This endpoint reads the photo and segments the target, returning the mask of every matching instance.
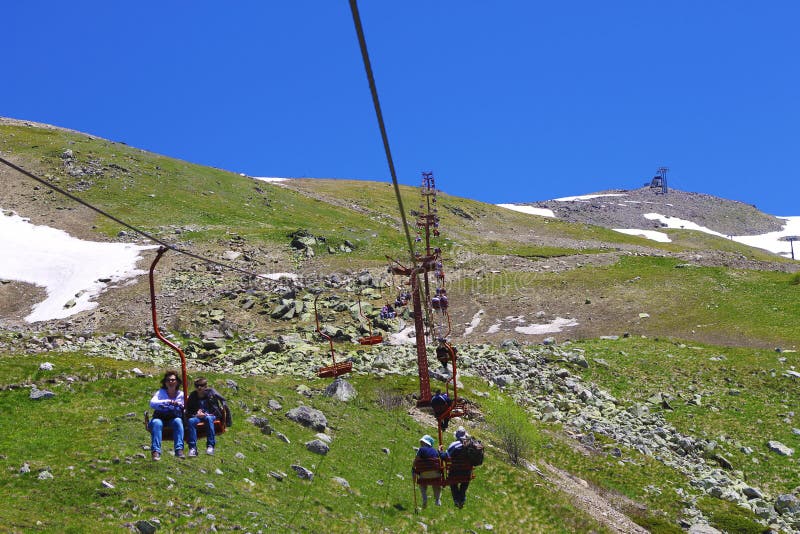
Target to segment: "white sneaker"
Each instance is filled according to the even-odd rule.
[[[214,453],[214,447],[212,446],[208,446],[206,450],[207,455],[213,455]]]
[[[196,457],[198,454],[198,452],[196,448],[190,448],[188,454],[189,457]]]

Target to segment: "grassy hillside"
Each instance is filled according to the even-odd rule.
[[[463,295],[480,294],[485,303],[492,295],[497,306],[503,306],[509,315],[545,309],[557,315],[576,317],[581,324],[578,328],[588,337],[627,332],[644,335],[690,339],[694,337],[722,345],[753,345],[765,348],[798,348],[800,340],[795,324],[800,310],[800,288],[795,275],[781,272],[707,267],[689,264],[676,259],[645,256],[626,256],[609,266],[587,267],[557,273],[505,271],[499,274],[460,280],[457,286]],[[608,330],[608,324],[616,324],[619,330]]]
[[[55,398],[39,401],[28,400],[29,388],[2,389],[0,406],[7,420],[15,420],[15,431],[0,438],[4,471],[0,501],[0,521],[8,531],[74,532],[119,530],[127,523],[157,518],[165,531],[221,529],[250,531],[415,532],[423,521],[432,533],[483,529],[489,523],[498,531],[563,532],[604,531],[597,522],[576,509],[537,476],[508,464],[498,450],[490,449],[485,467],[480,468],[468,494],[469,506],[457,511],[446,494],[443,507],[432,506],[416,515],[409,468],[420,435],[436,432],[406,415],[407,404],[391,407],[416,388],[409,378],[359,378],[353,381],[360,396],[346,404],[318,395],[327,382],[312,382],[312,398],[297,393],[298,381],[285,377],[234,377],[238,389],[226,387],[222,375],[209,378],[229,400],[235,415],[234,427],[218,439],[217,454],[179,461],[166,452],[161,462],[151,462],[148,451],[149,437],[140,418],[158,384],[158,377],[138,378],[131,374],[132,363],[73,355],[47,355],[56,368],[51,372],[37,370],[44,358],[2,357],[2,385],[35,383],[56,393]],[[284,412],[302,403],[322,410],[328,418],[333,443],[327,456],[314,455],[303,446],[316,433],[284,418]],[[246,419],[252,415],[265,418],[292,442],[287,444],[274,434],[266,435]],[[289,465],[299,464],[315,472],[313,482],[300,480]],[[266,407],[270,398],[279,401],[284,409],[273,412]],[[490,442],[489,427],[476,429],[474,433]],[[350,484],[348,490],[331,478],[342,477]],[[269,474],[274,471],[288,474],[281,482]],[[38,479],[43,470],[53,474],[53,479]],[[30,473],[19,473],[24,464],[30,465]],[[487,419],[492,417],[492,405],[486,405]]]
[[[175,228],[189,227],[180,238],[209,243],[235,234],[257,243],[288,243],[287,234],[300,228],[325,237],[336,247],[346,239],[357,245],[356,253],[361,260],[379,259],[403,249],[405,241],[399,230],[399,217],[393,188],[387,183],[340,180],[292,180],[290,188],[258,181],[222,170],[205,167],[143,151],[126,145],[67,130],[30,127],[17,124],[0,124],[0,151],[18,164],[49,179],[133,225],[157,234],[173,237]],[[483,203],[442,194],[439,199],[439,212],[448,233],[444,246],[454,243],[494,254],[520,254],[524,256],[548,256],[554,253],[552,249],[535,252],[545,239],[556,237],[573,242],[570,246],[562,247],[558,254],[569,254],[583,248],[577,241],[612,244],[654,244],[601,228],[534,217]],[[10,184],[19,184],[19,194],[27,196],[26,208],[54,211],[58,207],[71,206],[72,202],[57,195],[36,193],[37,184],[4,168]],[[417,188],[402,187],[405,207],[411,224],[415,221],[412,211],[420,208]],[[98,229],[112,237],[121,229],[116,224],[91,214]],[[11,190],[3,193],[7,200]]]
[[[512,387],[503,392],[476,378],[466,378],[462,394],[473,400],[479,416],[464,424],[488,445],[487,458],[470,487],[467,508],[457,511],[446,497],[444,506],[415,511],[409,469],[414,447],[421,434],[437,432],[408,413],[417,384],[414,376],[378,376],[360,373],[349,378],[359,395],[346,404],[320,394],[330,381],[306,381],[286,376],[245,376],[209,374],[210,381],[228,399],[235,416],[234,426],[218,439],[217,454],[180,461],[172,457],[168,443],[162,462],[151,462],[141,415],[157,384],[162,369],[135,362],[149,377],[136,376],[133,362],[68,353],[24,356],[7,353],[0,355],[0,409],[8,421],[15,421],[14,432],[0,435],[1,461],[7,474],[0,483],[0,520],[9,531],[78,532],[95,529],[114,530],[141,520],[158,520],[165,531],[220,529],[253,531],[416,532],[424,522],[430,532],[481,531],[488,525],[499,532],[605,532],[610,530],[556,488],[551,466],[583,479],[594,494],[603,496],[639,524],[655,532],[680,532],[676,524],[685,504],[680,495],[698,492],[684,476],[653,458],[622,446],[622,457],[609,453],[615,442],[599,434],[590,448],[570,440],[560,424],[538,422],[511,398],[523,399],[532,392]],[[800,484],[793,460],[764,452],[767,438],[794,444],[790,426],[783,421],[800,386],[779,372],[799,363],[795,354],[780,355],[634,338],[615,341],[591,341],[576,345],[594,362],[581,373],[586,383],[597,383],[624,402],[643,403],[657,391],[672,399],[665,417],[685,434],[716,440],[718,448],[746,480],[776,495]],[[304,446],[316,433],[287,419],[284,412],[303,403],[326,414],[332,450],[324,457],[309,452]],[[739,532],[760,532],[751,513],[710,497],[702,497],[695,505],[719,527],[735,525]],[[533,462],[545,476],[511,464],[504,435],[521,439],[523,457]],[[31,385],[54,392],[55,397],[36,401],[28,398]],[[311,482],[299,479],[290,465],[300,464],[316,474]],[[266,435],[249,420],[252,416],[267,419],[275,432]],[[700,406],[687,402],[698,392],[704,397]],[[44,360],[55,365],[51,372],[38,367]],[[283,408],[270,410],[269,400],[279,401]],[[747,445],[756,451],[749,456],[739,450]],[[332,477],[345,478],[348,489]],[[272,473],[285,473],[280,481]],[[59,510],[54,516],[42,510]]]

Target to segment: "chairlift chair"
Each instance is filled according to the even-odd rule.
[[[416,457],[412,465],[413,481],[414,485],[423,485],[444,487],[470,481],[476,477],[470,465],[470,475],[455,475],[451,474],[454,463],[450,457],[443,460],[439,458],[422,458]]]
[[[369,331],[369,335],[359,338],[358,341],[361,345],[374,345],[379,344],[383,342],[383,338],[381,334],[373,335],[372,331],[371,320],[365,316],[362,310],[360,298],[358,300],[359,315],[364,318],[368,326]]]
[[[161,246],[158,251],[156,256],[150,267],[149,274],[152,320],[153,328],[157,338],[171,349],[176,352],[180,359],[181,363],[182,382],[185,402],[188,399],[188,390],[186,360],[184,352],[175,344],[166,339],[161,333],[158,326],[157,315],[154,276],[154,271],[157,264],[163,255],[169,248]],[[226,422],[228,418],[228,413],[222,413],[214,422],[214,430],[216,435],[223,434],[226,430]],[[171,426],[165,425],[162,431],[162,440],[173,441],[173,431]],[[198,438],[207,436],[207,426],[205,421],[201,421],[197,426]],[[150,416],[148,411],[144,411],[144,423],[145,429],[149,431]],[[186,414],[184,414],[184,420],[186,420]]]
[[[316,332],[318,333],[329,342],[332,365],[320,367],[317,371],[317,376],[321,378],[334,378],[352,371],[352,362],[350,361],[336,362],[335,352],[332,337],[322,332],[320,327],[319,316],[317,309],[317,301],[319,297],[318,293],[314,301],[314,305],[316,325]]]

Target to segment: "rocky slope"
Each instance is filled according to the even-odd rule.
[[[653,213],[687,220],[726,235],[757,235],[780,230],[784,223],[776,217],[762,213],[755,206],[706,194],[670,189],[667,194],[662,194],[659,189],[644,187],[636,190],[609,190],[590,194],[596,198],[579,199],[566,201],[550,200],[527,204],[535,207],[551,209],[560,220],[590,224],[611,228],[660,229],[662,224],[644,219],[643,214]]]

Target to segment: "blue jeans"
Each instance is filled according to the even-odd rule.
[[[149,428],[151,432],[151,451],[160,453],[162,442],[162,431],[165,423],[160,419],[152,419],[149,424]],[[184,432],[183,421],[181,417],[176,417],[167,423],[173,430],[174,449],[176,452],[183,449],[183,442]]]
[[[215,435],[214,422],[216,418],[214,415],[207,415],[201,418],[193,417],[188,420],[188,439],[187,441],[190,449],[197,449],[197,425],[203,420],[206,424],[206,428],[207,446],[214,447],[215,445]]]

